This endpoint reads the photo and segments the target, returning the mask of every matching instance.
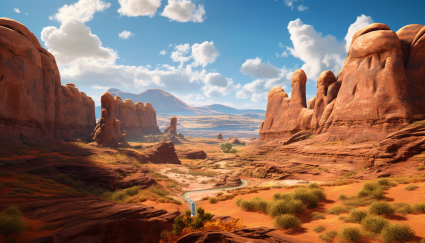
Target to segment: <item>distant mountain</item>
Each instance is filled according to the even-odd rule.
[[[131,99],[135,103],[139,101],[143,103],[149,102],[153,106],[157,113],[170,114],[190,115],[215,114],[232,114],[255,113],[264,113],[267,111],[260,109],[253,109],[239,110],[228,106],[217,104],[199,107],[194,107],[189,105],[175,96],[161,89],[150,89],[138,94],[128,93],[115,88],[112,88],[107,90],[109,92],[114,96],[120,96],[122,100]],[[100,117],[100,106],[95,109],[97,119],[101,118]]]

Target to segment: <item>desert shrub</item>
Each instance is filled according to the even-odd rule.
[[[223,192],[219,192],[219,194],[218,192],[216,196],[219,197],[223,195]]]
[[[328,242],[332,242],[335,237],[338,233],[337,231],[333,230],[329,231],[328,231],[323,234],[319,235],[319,238],[324,241]]]
[[[425,170],[425,165],[419,165],[418,167],[418,171],[422,171]]]
[[[323,232],[326,228],[324,226],[320,225],[315,227],[314,226],[313,231],[318,233]]]
[[[273,200],[278,200],[289,199],[291,198],[291,194],[289,193],[274,193],[273,196]]]
[[[207,184],[207,181],[203,180],[199,183],[202,184]]]
[[[182,139],[184,138],[184,135],[181,133],[180,134],[179,132],[178,137]]]
[[[311,189],[310,192],[318,197],[320,201],[324,200],[326,199],[326,195],[322,189]]]
[[[255,211],[255,205],[252,201],[248,200],[242,200],[240,203],[241,210],[242,209],[248,211]]]
[[[1,213],[0,214],[0,235],[3,235],[5,239],[6,238],[11,235],[18,234],[25,232],[27,230],[27,226],[22,216],[22,213],[18,206],[13,206],[8,208],[7,208]]]
[[[350,210],[348,208],[340,205],[336,205],[338,206],[335,206],[331,208],[326,211],[329,214],[334,214],[338,215],[342,213],[346,213]]]
[[[243,201],[246,199],[238,198],[236,201],[236,205],[240,207],[242,202]]]
[[[225,143],[220,145],[220,149],[224,152],[229,152],[232,148],[232,143]]]
[[[229,153],[233,153],[233,154],[237,153],[237,150],[234,148],[230,150]]]
[[[267,213],[268,203],[268,201],[264,199],[259,197],[255,197],[252,201],[252,202],[254,205],[255,211],[260,211],[266,213]]]
[[[138,194],[138,193],[141,189],[141,187],[139,186],[135,186],[122,190],[124,191],[126,195],[130,196],[134,196],[134,195]]]
[[[213,204],[217,203],[217,198],[215,197],[210,197],[209,199],[209,203]]]
[[[411,213],[415,210],[414,209],[413,206],[407,203],[395,203],[394,202],[393,207],[396,213],[402,214]]]
[[[348,197],[346,195],[342,194],[341,193],[338,197],[338,200],[346,200]]]
[[[380,233],[384,227],[386,227],[389,223],[387,220],[381,217],[377,216],[366,216],[361,222],[362,227],[366,230],[376,233]]]
[[[209,197],[207,196],[201,198],[202,201],[209,200]]]
[[[406,187],[403,189],[410,191],[414,190],[418,188],[420,188],[416,185],[410,185]]]
[[[341,241],[358,242],[362,237],[362,235],[359,228],[357,227],[350,226],[346,226],[344,225],[341,229],[338,235],[341,240]]]
[[[387,202],[374,202],[376,203],[372,203],[369,207],[369,213],[379,215],[389,214],[393,214],[394,212],[394,210],[391,205]]]
[[[323,219],[325,218],[325,215],[319,212],[313,212],[312,215],[312,217],[314,220]]]
[[[413,210],[416,212],[425,213],[425,202],[416,202],[418,203],[414,203],[413,206]]]
[[[377,183],[382,186],[394,186],[397,184],[393,182],[387,178],[380,178],[376,180]]]
[[[316,182],[312,182],[314,183],[310,183],[308,186],[308,188],[312,189],[315,188],[317,189],[320,188],[320,184]]]
[[[369,214],[366,211],[362,210],[354,209],[348,214],[348,218],[347,220],[351,222],[355,222],[359,223]]]
[[[298,199],[302,201],[305,204],[307,204],[307,207],[310,208],[315,208],[320,200],[320,198],[316,195],[304,188],[296,188],[291,194],[294,199]]]
[[[271,217],[275,217],[279,215],[287,214],[292,213],[299,213],[303,212],[306,208],[302,201],[300,200],[290,199],[292,200],[281,200],[273,201],[269,203],[267,208],[267,212]]]
[[[300,226],[301,225],[301,221],[294,215],[290,214],[284,214],[276,217],[273,222],[275,227],[280,228],[278,227],[287,228],[295,228]]]
[[[413,237],[414,237],[415,233],[413,229],[408,225],[404,224],[388,224],[388,225],[384,227],[381,233],[381,237],[382,237],[385,243],[400,242],[405,242]]]

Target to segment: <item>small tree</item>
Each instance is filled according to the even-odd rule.
[[[22,216],[22,213],[18,206],[13,206],[4,210],[0,215],[0,234],[4,236],[6,238],[11,235],[13,234],[17,234],[25,232],[27,230],[27,226]]]
[[[232,148],[232,143],[223,143],[225,144],[221,144],[220,147],[223,152],[228,153]]]

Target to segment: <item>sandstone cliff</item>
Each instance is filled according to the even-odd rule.
[[[52,142],[56,139],[68,141],[88,137],[96,124],[94,109],[94,101],[76,88],[73,84],[61,85],[59,72],[54,56],[44,49],[33,34],[23,24],[7,18],[0,18],[0,68],[0,136],[2,142],[20,143],[23,139],[41,142]]]
[[[425,26],[416,24],[406,26],[396,32],[391,31],[389,27],[384,24],[375,23],[362,28],[354,34],[344,65],[337,78],[331,71],[324,71],[317,80],[317,93],[315,98],[309,100],[309,109],[306,109],[305,84],[307,78],[303,70],[297,70],[292,77],[292,94],[290,99],[285,91],[279,87],[275,87],[269,91],[266,117],[260,129],[260,140],[268,140],[279,138],[288,138],[301,131],[308,131],[315,134],[328,134],[322,138],[327,141],[346,140],[351,142],[382,141],[387,135],[400,129],[413,121],[425,119],[425,63]]]

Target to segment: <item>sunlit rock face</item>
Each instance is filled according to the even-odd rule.
[[[354,34],[344,65],[336,78],[331,71],[323,71],[317,82],[317,93],[315,99],[311,99],[313,108],[305,109],[305,84],[302,70],[297,70],[294,74],[292,85],[293,90],[290,100],[281,87],[275,87],[270,91],[267,109],[266,118],[260,129],[260,139],[265,140],[288,137],[302,130],[309,130],[313,133],[319,134],[328,133],[326,140],[331,141],[345,139],[353,142],[372,141],[382,140],[390,133],[399,129],[412,121],[425,119],[425,51],[425,27],[417,24],[406,26],[396,32],[391,31],[389,27],[384,24],[375,23],[362,28]]]
[[[80,138],[87,138],[93,130],[96,124],[94,109],[94,101],[76,88],[74,84],[61,85],[59,70],[58,69],[54,56],[42,47],[35,36],[25,26],[18,22],[7,18],[0,18],[0,135],[2,142],[9,142],[18,143],[24,140],[43,142],[52,142],[60,140],[70,141]]]

